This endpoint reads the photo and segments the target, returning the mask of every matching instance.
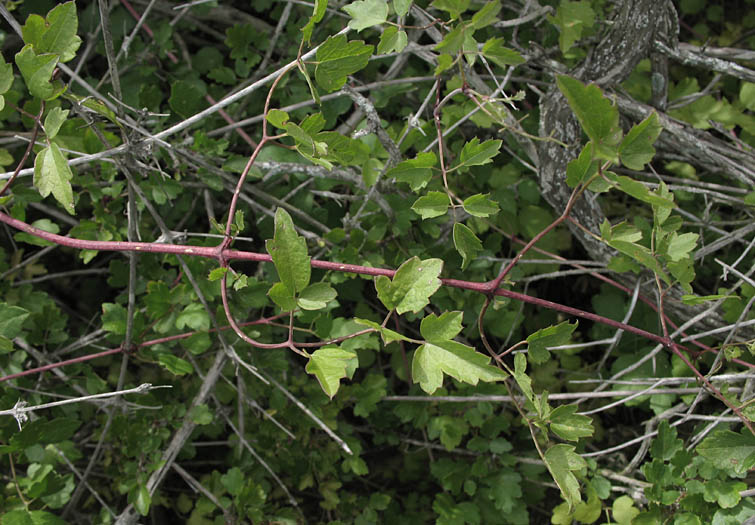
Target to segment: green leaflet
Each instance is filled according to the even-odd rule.
[[[429,303],[429,298],[437,291],[441,284],[439,276],[443,266],[443,261],[436,259],[421,260],[417,257],[412,257],[401,265],[394,275],[392,280],[385,276],[378,276],[375,280],[375,286],[380,300],[389,311],[395,309],[399,315],[410,311],[416,313]]]
[[[419,383],[421,388],[430,395],[441,386],[444,373],[460,381],[475,385],[480,381],[490,382],[503,380],[507,377],[506,373],[489,364],[490,358],[461,343],[449,340],[425,343],[416,350],[412,362],[412,375],[414,383]]]
[[[581,501],[579,483],[573,472],[586,468],[587,464],[585,460],[575,452],[575,447],[564,444],[558,444],[551,447],[545,452],[544,457],[546,465],[554,480],[560,489],[562,496],[569,506],[570,511]]]
[[[548,347],[566,344],[570,339],[572,334],[578,325],[578,323],[571,324],[565,321],[554,326],[550,326],[539,330],[527,337],[528,349],[528,357],[533,364],[541,364],[546,362],[550,357],[550,353]]]
[[[73,59],[81,43],[81,39],[76,35],[78,24],[75,2],[71,1],[58,5],[48,12],[46,19],[34,14],[30,15],[22,28],[22,36],[26,44],[31,44],[37,54],[54,54],[59,56],[61,62],[67,62]]]
[[[482,249],[482,244],[480,240],[472,231],[469,227],[461,223],[455,223],[453,229],[453,237],[454,245],[457,251],[462,257],[462,270],[466,269],[472,261]]]
[[[360,70],[366,66],[373,51],[373,46],[367,45],[362,41],[347,41],[345,34],[334,37],[329,37],[318,49],[316,55],[317,65],[315,71],[315,78],[318,84],[327,92],[332,92],[341,88],[346,82],[346,77]]]
[[[641,170],[654,157],[655,153],[654,143],[662,131],[658,116],[654,111],[653,113],[640,123],[634,125],[624,138],[619,146],[619,154],[622,164],[627,167],[634,170]]]
[[[595,14],[588,1],[568,1],[562,0],[554,17],[549,16],[550,21],[560,30],[559,45],[561,52],[565,54],[582,35],[585,28],[592,28],[595,22]]]
[[[39,151],[36,157],[34,167],[34,184],[43,198],[51,193],[69,214],[74,215],[73,190],[70,182],[73,177],[73,173],[68,165],[67,161],[57,144],[53,142],[47,147]]]
[[[743,475],[755,465],[755,436],[745,427],[738,433],[728,430],[717,430],[713,432],[699,444],[696,450],[699,454],[725,469],[730,469],[738,475]]]
[[[347,377],[351,378],[358,365],[358,360],[356,352],[336,347],[324,347],[315,351],[311,356],[306,368],[306,372],[315,376],[320,384],[324,392],[332,399],[339,389],[341,379]]]
[[[452,170],[465,169],[472,166],[484,165],[492,162],[493,157],[497,156],[503,141],[499,140],[488,140],[482,143],[476,137],[466,143],[462,149],[459,162]]]
[[[310,259],[307,253],[307,248],[305,239],[296,233],[291,217],[285,209],[277,208],[275,216],[275,227],[274,238],[266,241],[266,248],[272,259],[280,279],[283,284],[292,295],[302,291],[309,284],[311,272]]]
[[[595,84],[585,85],[577,79],[560,74],[557,78],[557,84],[593,145],[593,153],[595,157],[606,160],[615,161],[618,156],[617,148],[622,138],[623,133],[619,125],[619,116],[618,109],[607,99]]]
[[[450,199],[446,193],[437,191],[430,191],[425,195],[417,199],[412,206],[412,210],[413,210],[424,219],[428,219],[438,217],[446,214],[449,206],[450,206]]]
[[[383,24],[387,19],[389,9],[387,0],[357,0],[341,8],[348,13],[352,18],[348,25],[352,29],[358,31],[377,25]]]
[[[316,24],[321,21],[325,14],[328,3],[328,0],[315,0],[314,3],[313,13],[305,26],[301,29],[302,33],[302,40],[307,43],[310,42],[313,29]]]
[[[395,177],[397,181],[408,183],[412,190],[416,192],[426,186],[433,176],[433,168],[437,162],[437,158],[435,154],[430,151],[425,153],[419,153],[416,158],[401,162],[389,170],[386,174],[387,177]]]
[[[463,209],[472,216],[485,218],[496,214],[499,210],[498,204],[494,201],[488,198],[490,194],[477,194],[466,198],[463,202]]]

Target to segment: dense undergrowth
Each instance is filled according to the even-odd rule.
[[[755,13],[753,2],[645,1],[510,2],[378,0],[295,2],[37,2],[3,2],[0,128],[0,222],[0,323],[2,523],[461,523],[740,524],[754,516],[753,349],[755,158]]]

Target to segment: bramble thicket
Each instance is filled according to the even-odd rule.
[[[0,456],[4,482],[0,500],[1,524],[338,523],[741,525],[755,517],[755,313],[755,1],[651,0],[410,0],[90,1],[11,0],[0,3],[0,223]]]

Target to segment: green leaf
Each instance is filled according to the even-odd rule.
[[[233,467],[225,474],[220,477],[221,483],[232,496],[238,496],[241,492],[245,485],[244,475],[239,467]]]
[[[475,386],[480,381],[491,382],[504,380],[507,376],[505,372],[489,364],[490,358],[477,352],[473,348],[454,341],[435,341],[437,342],[423,344],[414,354],[412,362],[412,375],[414,383],[419,383],[421,388],[430,395],[442,385],[444,373],[458,380]]]
[[[462,329],[462,319],[463,315],[461,311],[444,312],[440,317],[433,313],[423,318],[421,322],[420,329],[421,335],[429,342],[434,342],[450,340],[457,336]]]
[[[640,182],[625,176],[619,176],[611,172],[606,172],[605,175],[609,180],[617,184],[618,189],[639,200],[658,207],[669,209],[673,209],[676,205],[670,196],[662,196],[649,190],[645,185]]]
[[[640,123],[633,126],[622,141],[619,147],[619,154],[622,164],[628,168],[634,170],[642,170],[645,165],[652,160],[655,154],[655,148],[652,146],[660,134],[662,130],[657,113],[654,112]]]
[[[459,162],[453,169],[465,169],[471,166],[484,165],[492,162],[492,158],[496,156],[499,152],[502,142],[501,140],[487,140],[481,144],[477,137],[466,143],[462,149]]]
[[[329,302],[335,299],[337,295],[336,290],[331,287],[329,283],[323,282],[311,284],[302,290],[297,301],[298,305],[305,310],[317,310],[325,308]]]
[[[203,305],[198,302],[187,305],[178,315],[175,322],[176,328],[182,330],[188,327],[193,330],[202,331],[210,329],[210,319],[208,314]]]
[[[151,497],[145,484],[140,484],[136,487],[135,487],[129,495],[129,502],[132,503],[141,516],[146,516],[149,514],[149,510],[151,503]]]
[[[453,239],[455,248],[462,257],[462,270],[466,269],[471,262],[482,249],[482,244],[479,238],[465,225],[461,223],[455,223],[453,230]]]
[[[341,88],[346,82],[346,77],[362,69],[366,66],[373,51],[373,46],[367,45],[362,41],[353,41],[347,42],[346,35],[330,37],[318,48],[316,55],[317,65],[315,71],[315,78],[318,84],[327,92],[332,92]]]
[[[658,433],[656,437],[653,441],[650,450],[651,457],[664,461],[670,461],[676,453],[684,449],[684,442],[676,436],[678,435],[676,428],[672,428],[669,424],[667,420],[662,420],[658,427]]]
[[[746,427],[742,427],[741,432],[737,433],[729,430],[716,430],[698,445],[697,452],[714,463],[718,468],[731,471],[738,476],[745,475],[755,464],[755,437]]]
[[[755,111],[755,83],[747,82],[742,82],[739,95],[740,100],[744,107],[745,107],[751,111]]]
[[[287,312],[296,309],[297,305],[296,295],[294,291],[290,289],[282,282],[277,282],[268,290],[268,295],[274,303],[280,307],[282,311]]]
[[[46,100],[51,100],[57,97],[65,89],[59,85],[57,88],[51,82],[52,74],[59,61],[58,55],[52,54],[37,55],[33,50],[31,45],[25,45],[20,52],[15,55],[15,60],[18,67],[30,93],[34,96]]]
[[[0,53],[0,111],[5,107],[5,99],[2,95],[10,89],[13,83],[14,79],[13,69],[12,65],[5,62],[4,58]]]
[[[386,54],[394,52],[401,53],[408,43],[408,37],[405,31],[399,29],[393,26],[389,26],[384,29],[376,50],[378,54]]]
[[[485,4],[483,7],[472,16],[472,27],[476,30],[486,27],[498,21],[498,17],[497,16],[501,8],[500,2],[499,0],[495,0]]]
[[[207,93],[207,89],[205,83],[198,79],[182,79],[171,83],[171,93],[168,102],[171,109],[183,118],[187,118],[199,112],[206,106],[204,97]]]
[[[435,439],[439,437],[442,444],[448,452],[455,449],[462,441],[469,429],[468,424],[462,419],[446,415],[434,417],[428,422],[427,431],[429,439]]]
[[[61,110],[60,107],[54,107],[48,114],[45,119],[43,127],[48,140],[52,140],[57,134],[60,128],[67,118],[68,118],[69,110]]]
[[[210,424],[213,420],[213,413],[206,404],[200,404],[193,407],[190,412],[191,421],[198,425],[206,425]]]
[[[560,405],[551,412],[549,418],[551,431],[563,439],[573,441],[577,441],[583,437],[589,437],[593,435],[594,431],[591,418],[585,415],[575,414],[579,407],[576,405]]]
[[[23,323],[31,313],[27,310],[17,306],[11,306],[4,302],[0,304],[0,335],[9,339],[12,339],[18,336],[21,332]]]
[[[527,399],[534,404],[535,402],[535,397],[532,389],[530,377],[526,373],[527,359],[523,353],[519,353],[515,355],[514,360],[515,365],[514,378]]]
[[[723,299],[726,300],[730,299],[741,300],[741,298],[737,296],[733,295],[719,294],[713,295],[699,296],[693,295],[683,295],[681,299],[683,303],[688,305],[695,306],[710,301]]]
[[[23,232],[18,232],[12,237],[19,242],[24,242],[33,245],[43,247],[55,245],[54,243],[36,236]],[[54,222],[48,219],[38,219],[30,225],[38,229],[49,233],[58,234],[60,231],[60,227]]]
[[[503,68],[522,64],[526,61],[518,52],[503,45],[504,39],[500,37],[494,37],[487,40],[482,47],[481,52],[483,56]]]
[[[384,327],[377,323],[366,319],[354,318],[354,321],[359,324],[367,326],[376,330],[380,333],[384,343],[387,345],[395,341],[412,341],[409,338],[399,333]]]
[[[188,361],[168,353],[159,353],[157,357],[160,365],[173,374],[179,376],[190,374],[194,372],[193,366]]]
[[[33,15],[28,18],[26,23],[22,28],[22,33],[25,43],[33,45],[35,51],[39,54],[51,53],[59,56],[62,63],[72,60],[81,43],[81,39],[76,35],[78,24],[75,2],[71,1],[58,5],[48,12],[45,20],[38,15]]]
[[[397,15],[402,17],[407,15],[412,4],[412,0],[393,0],[394,9]]]
[[[303,34],[302,40],[308,44],[310,43],[312,32],[315,25],[321,21],[325,14],[328,3],[328,0],[314,0],[314,6],[313,13],[308,22],[301,30]]]
[[[419,153],[416,158],[404,161],[398,164],[386,173],[386,177],[395,177],[397,181],[409,184],[411,188],[415,192],[425,187],[431,179],[433,175],[432,169],[435,165],[437,161],[436,155],[430,151],[425,153]]]
[[[578,325],[578,323],[571,324],[565,321],[554,326],[550,326],[539,330],[527,337],[529,360],[534,364],[541,364],[546,362],[550,357],[550,353],[548,347],[563,345],[567,343],[570,339],[572,334]]]
[[[228,272],[229,268],[219,267],[210,271],[208,275],[208,281],[216,281],[222,279],[224,275]]]
[[[450,204],[450,200],[447,194],[439,191],[430,191],[424,196],[417,199],[412,206],[412,210],[416,213],[421,216],[423,220],[438,217],[444,215],[447,211]]]
[[[487,197],[491,194],[477,194],[466,198],[463,202],[463,207],[466,212],[476,217],[488,217],[496,214],[499,210],[498,204]]]
[[[73,193],[70,181],[74,176],[63,154],[57,144],[53,142],[37,154],[34,166],[34,184],[42,197],[46,197],[51,193],[69,214],[74,215]]]
[[[699,235],[694,233],[677,234],[675,232],[671,234],[671,239],[668,248],[668,256],[673,261],[677,261],[690,256],[690,252],[695,249]]]
[[[124,335],[126,332],[126,324],[127,312],[125,308],[119,304],[109,303],[103,303],[101,307],[103,312],[102,319],[102,329],[117,335]]]
[[[285,129],[285,126],[289,119],[289,115],[287,112],[277,109],[270,109],[266,115],[266,120],[270,123],[278,128]]]
[[[613,502],[612,511],[613,519],[616,521],[617,525],[631,525],[632,521],[640,512],[634,505],[634,500],[628,496],[622,495]]]
[[[391,280],[384,276],[378,276],[375,281],[378,297],[388,310],[396,309],[397,313],[402,314],[409,311],[417,313],[429,303],[429,298],[437,291],[441,284],[439,277],[443,266],[443,261],[439,259],[433,259],[421,260],[415,256],[404,262],[398,269]]]
[[[387,0],[358,0],[341,8],[348,13],[352,18],[348,25],[352,29],[358,31],[377,25],[381,25],[386,22],[389,10]]]
[[[469,8],[470,0],[434,0],[431,5],[433,8],[445,11],[449,13],[452,20],[456,19]]]
[[[587,467],[587,463],[582,457],[575,453],[575,447],[564,444],[558,444],[551,447],[545,452],[544,457],[546,465],[554,480],[560,489],[562,496],[569,506],[570,512],[581,501],[579,483],[573,472]]]
[[[338,347],[324,347],[315,351],[312,355],[306,367],[306,372],[315,376],[320,384],[324,392],[332,399],[337,392],[340,386],[340,379],[347,377],[347,370],[358,365],[358,360],[356,352],[349,350],[345,350]]]
[[[574,188],[578,185],[586,182],[598,172],[599,162],[593,159],[593,155],[592,151],[593,147],[591,142],[588,142],[582,150],[579,156],[568,163],[566,173],[566,182],[569,187]]]
[[[560,31],[559,44],[562,53],[566,53],[576,41],[580,39],[585,28],[592,28],[595,22],[595,14],[588,1],[566,1],[562,0],[554,17],[548,17]]]
[[[275,214],[275,227],[274,238],[266,241],[266,248],[272,259],[281,281],[289,291],[295,294],[301,291],[308,286],[311,274],[310,258],[307,254],[307,248],[305,239],[296,233],[291,217],[285,209],[279,207]]]
[[[35,445],[45,445],[55,443],[59,443],[70,438],[80,426],[81,421],[70,417],[62,417],[51,420],[39,419],[27,424],[20,432],[13,434],[10,440],[11,446],[19,450]]]
[[[563,75],[557,75],[557,81],[558,87],[565,96],[570,106],[590,140],[593,142],[594,156],[602,159],[614,161],[617,157],[618,153],[617,147],[622,138],[622,131],[619,125],[619,116],[618,109],[605,97],[600,89],[595,84],[585,85],[574,78]]]

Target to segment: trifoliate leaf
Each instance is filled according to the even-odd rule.
[[[337,392],[340,386],[340,380],[348,376],[347,369],[354,367],[358,364],[358,360],[356,352],[349,350],[345,350],[338,347],[324,347],[315,351],[312,355],[306,367],[306,372],[315,376],[320,384],[324,392],[332,399]]]
[[[412,207],[413,210],[424,219],[428,219],[438,217],[444,215],[447,211],[450,204],[450,200],[447,194],[439,191],[431,191],[416,200]]]
[[[389,10],[387,0],[357,0],[341,8],[348,13],[352,18],[348,25],[352,29],[359,31],[376,25],[380,25],[386,22]]]
[[[433,259],[421,260],[415,256],[403,263],[396,272],[392,280],[385,276],[378,276],[375,281],[378,297],[388,310],[396,309],[397,313],[402,314],[409,311],[416,313],[429,303],[429,298],[437,291],[441,284],[439,277],[443,266],[443,261],[439,259]]]
[[[471,262],[482,249],[482,244],[479,238],[465,225],[461,223],[454,223],[453,236],[454,245],[457,251],[462,257],[462,270],[466,269]]]
[[[463,344],[453,341],[439,341],[424,344],[415,352],[412,363],[412,375],[414,383],[419,383],[421,388],[426,392],[431,394],[442,385],[444,373],[460,381],[475,385],[480,381],[492,382],[504,380],[507,376],[505,372],[489,364],[490,358]]]

